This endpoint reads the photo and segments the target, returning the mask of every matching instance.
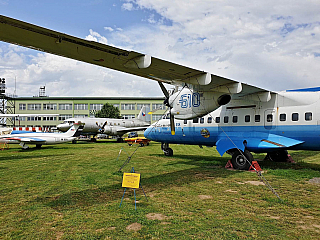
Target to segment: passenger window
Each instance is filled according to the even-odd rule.
[[[246,115],[245,118],[245,122],[250,122],[250,115]]]
[[[198,123],[199,122],[199,118],[194,118],[193,121],[193,123]]]
[[[286,121],[286,114],[280,114],[280,119],[279,117],[280,121]]]
[[[224,118],[224,123],[228,123],[229,119],[228,115],[227,117],[226,115]]]
[[[233,116],[232,121],[233,123],[237,123],[238,121],[238,116]]]
[[[207,122],[208,123],[212,123],[212,117],[208,117]]]
[[[305,120],[307,121],[311,121],[312,119],[312,113],[310,112],[306,112],[305,115]]]
[[[187,120],[184,120],[184,124],[187,124]]]
[[[260,115],[255,115],[255,122],[260,122]]]
[[[268,114],[267,117],[267,122],[272,122],[273,120],[273,115],[272,114]]]
[[[200,118],[200,123],[203,124],[204,122],[204,118]]]
[[[298,121],[299,120],[299,116],[298,113],[292,113],[292,121]]]
[[[220,117],[216,117],[215,120],[216,123],[220,123]]]

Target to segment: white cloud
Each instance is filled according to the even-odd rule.
[[[145,13],[140,24],[130,25],[121,25],[122,28],[112,27],[105,27],[103,32],[90,30],[85,39],[126,49],[149,54],[155,57],[208,72],[272,90],[280,90],[304,87],[319,86],[318,76],[320,75],[320,16],[317,11],[320,7],[320,1],[307,1],[302,4],[296,0],[271,1],[243,0],[212,1],[208,0],[186,0],[182,1],[162,0],[127,0],[122,6],[123,10]],[[34,56],[34,51],[12,45],[5,45],[0,52],[0,76],[6,76],[12,79],[13,73],[17,78],[19,89],[18,95],[36,95],[40,86],[46,84],[48,95],[75,96],[161,96],[162,94],[157,84],[152,81],[79,62],[41,53]],[[12,90],[13,83],[9,82],[9,89]]]
[[[110,27],[104,27],[104,29],[111,32],[115,30],[114,29]]]

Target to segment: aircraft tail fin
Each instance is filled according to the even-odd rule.
[[[80,135],[81,135],[82,132],[84,127],[84,124],[79,121],[78,123],[74,123],[65,134],[68,137],[76,137]]]
[[[142,121],[146,121],[146,108],[144,105],[141,109],[141,110],[137,118],[137,119]]]

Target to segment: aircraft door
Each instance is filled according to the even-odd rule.
[[[267,109],[266,111],[265,109],[264,116],[264,125],[265,129],[270,130],[277,128],[276,127],[276,120],[277,122],[276,110],[274,109]]]

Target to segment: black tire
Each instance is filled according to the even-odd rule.
[[[78,142],[75,140],[76,139],[72,140],[72,144],[76,144]]]
[[[267,154],[267,156],[271,161],[278,162],[287,162],[288,156],[288,151],[286,150],[278,150],[278,151],[270,153]]]
[[[140,147],[144,147],[144,143],[140,143],[140,145],[139,143]]]
[[[168,148],[164,150],[164,155],[167,156],[173,156],[173,150],[170,148]]]
[[[128,146],[132,146],[133,145],[128,143]]]
[[[236,150],[232,155],[231,163],[232,163],[234,169],[243,170],[249,170],[250,167],[253,160],[253,157],[251,153],[247,150],[246,149],[243,153],[241,150]]]
[[[39,149],[41,148],[42,144],[36,144],[36,148]]]

